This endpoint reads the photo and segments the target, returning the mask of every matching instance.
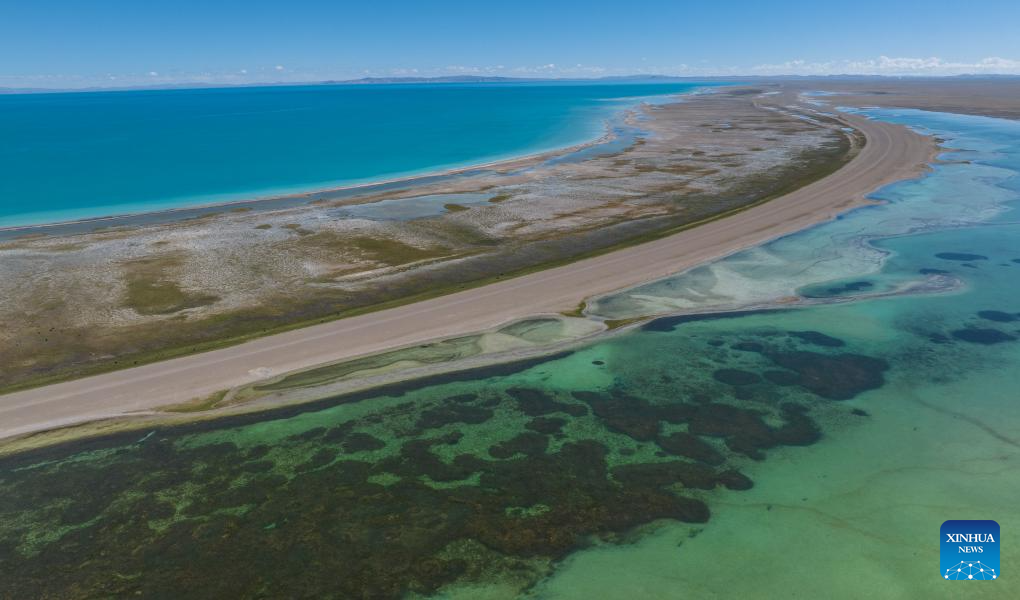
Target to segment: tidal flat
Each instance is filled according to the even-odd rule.
[[[629,132],[628,144],[587,148],[580,159],[518,161],[442,178],[420,180],[409,188],[366,190],[360,195],[314,195],[298,206],[274,206],[212,213],[169,223],[130,223],[89,232],[42,233],[0,243],[0,315],[8,326],[0,334],[0,388],[7,391],[188,354],[275,332],[472,287],[650,239],[790,191],[839,168],[862,142],[835,120],[784,104],[768,106],[754,96],[720,88],[716,93],[684,97],[680,103],[647,105],[625,117],[615,126]]]
[[[1020,202],[1020,126],[1011,121],[904,110],[876,110],[865,114],[922,129],[945,140],[952,151],[927,176],[880,190],[877,204],[678,275],[595,299],[583,312],[593,318],[663,317],[614,336],[557,355],[441,376],[259,413],[56,445],[0,459],[0,572],[12,598],[141,595],[148,597],[270,596],[504,598],[679,597],[774,597],[795,590],[816,597],[896,596],[926,598],[941,592],[935,536],[945,518],[994,519],[1007,531],[1020,525],[1015,499],[1020,492],[1020,419],[1013,405],[1020,385],[1020,231],[1014,213]],[[980,598],[1010,597],[1001,581],[974,590]],[[514,328],[516,336],[546,339],[541,325]],[[714,308],[718,315],[675,316]],[[1004,565],[1019,555],[1005,546]],[[343,376],[335,370],[305,377]]]

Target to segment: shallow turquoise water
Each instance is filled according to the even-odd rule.
[[[474,206],[485,205],[493,194],[475,193],[454,193],[452,194],[437,194],[407,198],[400,198],[347,206],[330,211],[330,216],[341,218],[353,218],[384,221],[389,220],[407,221],[440,215],[448,212],[447,205]]]
[[[1020,123],[907,111],[875,111],[872,115],[935,132],[957,150],[924,179],[892,185],[878,195],[887,202],[676,277],[601,300],[594,309],[614,317],[680,306],[696,310],[748,308],[803,292],[818,304],[780,310],[732,311],[709,317],[661,318],[641,329],[555,357],[435,379],[258,416],[79,443],[0,462],[0,576],[18,596],[159,595],[169,588],[178,596],[398,596],[582,598],[943,597],[1012,597],[1007,576],[969,589],[947,589],[938,572],[938,529],[946,519],[994,519],[1006,536],[1020,529],[1020,409],[1020,225],[1014,215],[1020,200]],[[1004,543],[1002,568],[1018,564],[1020,551]]]
[[[888,264],[890,248],[899,242],[890,240],[873,243],[876,238],[920,235],[925,232],[1012,220],[1010,203],[1016,199],[1016,174],[1020,124],[1010,121],[963,116],[926,114],[919,111],[876,111],[869,113],[948,138],[947,146],[962,149],[942,156],[949,164],[936,165],[934,175],[885,188],[871,197],[885,201],[883,205],[859,209],[836,220],[733,255],[678,275],[595,300],[590,312],[598,316],[615,319],[673,312],[735,309],[764,304],[797,294],[857,297],[892,291],[910,285],[952,283],[931,279],[936,273],[919,273],[922,268],[938,268],[961,263],[931,257],[920,265],[897,268],[898,261]],[[837,291],[839,287],[857,283],[864,284]],[[959,269],[950,269],[952,276],[960,275]]]
[[[701,85],[689,84],[525,84],[350,85],[21,95],[0,96],[0,227],[177,207],[365,182],[485,162],[576,144],[602,135],[607,118],[643,97],[690,92]]]
[[[1007,532],[1020,529],[1020,513],[1015,500],[1020,491],[1020,413],[1015,402],[1020,392],[1020,227],[1020,122],[902,110],[871,110],[868,115],[908,125],[946,139],[946,162],[920,180],[895,184],[875,195],[887,204],[858,210],[840,219],[676,276],[600,300],[593,312],[615,318],[673,310],[720,310],[760,305],[796,294],[824,303],[811,307],[686,323],[675,328],[675,348],[649,352],[654,346],[634,335],[616,343],[634,348],[628,372],[643,380],[673,364],[706,360],[701,353],[681,350],[706,337],[733,349],[730,340],[754,337],[768,349],[769,331],[815,330],[844,341],[853,350],[889,362],[882,386],[832,406],[815,405],[811,412],[826,434],[809,449],[778,449],[744,471],[756,482],[750,492],[720,492],[709,525],[697,530],[675,524],[664,525],[631,546],[603,546],[571,556],[534,594],[543,598],[622,597],[636,592],[650,598],[672,598],[685,593],[704,598],[834,597],[847,598],[1013,597],[1014,590],[1003,585],[947,589],[939,571],[938,528],[947,519],[993,519]],[[728,357],[749,371],[760,371],[761,354]],[[1016,549],[1005,550],[1001,569],[1011,569],[1020,556]],[[838,380],[844,375],[834,369],[815,374],[822,380]],[[855,409],[866,414],[841,414],[833,408]]]

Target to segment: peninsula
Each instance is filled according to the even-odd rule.
[[[662,277],[825,220],[865,203],[867,194],[890,182],[917,176],[934,157],[935,141],[900,126],[840,113],[830,117],[844,127],[859,133],[866,141],[849,162],[821,179],[763,203],[739,206],[731,213],[718,213],[662,238],[561,265],[445,295],[268,336],[227,347],[0,396],[0,437],[17,436],[94,420],[148,412],[296,370],[327,363],[482,330],[530,316],[570,311],[586,298]],[[758,110],[798,107],[797,97],[789,92],[769,94],[758,88],[745,95],[724,94],[723,98],[753,98]],[[715,98],[700,101],[709,105]],[[797,110],[810,108],[802,103]]]

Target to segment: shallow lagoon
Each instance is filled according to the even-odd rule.
[[[437,194],[407,198],[400,198],[347,206],[333,210],[331,216],[344,219],[362,219],[380,221],[408,221],[437,216],[450,212],[450,205],[467,207],[487,204],[492,195],[480,193],[456,193],[454,194]]]
[[[0,574],[14,597],[143,594],[147,597],[440,595],[469,598],[529,595],[545,598],[637,597],[771,597],[796,591],[806,597],[930,597],[939,593],[937,528],[946,519],[995,519],[1006,533],[1019,526],[1020,411],[1014,406],[1020,380],[1020,230],[1010,206],[1018,199],[1020,125],[1002,120],[883,110],[875,115],[934,131],[958,151],[923,180],[898,184],[879,194],[888,202],[677,277],[601,300],[592,311],[614,317],[685,308],[699,310],[763,305],[805,290],[821,305],[657,320],[639,330],[559,356],[428,380],[265,415],[122,436],[43,451],[0,461]],[[998,581],[967,592],[982,597],[1009,597]],[[1015,564],[1019,553],[1006,544],[1002,565]],[[933,277],[953,284],[910,288]]]

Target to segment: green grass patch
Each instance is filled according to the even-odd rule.
[[[605,320],[604,322],[608,330],[614,330],[635,323],[649,319],[646,317],[632,317],[634,318]]]
[[[136,260],[125,264],[125,274],[124,278],[126,286],[124,305],[143,315],[156,315],[176,313],[182,310],[212,304],[219,298],[211,294],[191,293],[181,288],[171,277],[170,272],[180,265],[180,259],[172,256],[165,256]]]
[[[201,412],[214,409],[224,398],[229,390],[221,390],[202,398],[198,398],[185,402],[177,404],[165,406],[161,408],[164,412],[185,413],[190,413]]]
[[[587,301],[582,301],[572,310],[559,313],[566,317],[579,318],[584,318],[585,316],[584,311],[587,305]]]
[[[392,266],[405,264],[448,254],[448,249],[439,247],[420,248],[395,239],[380,238],[366,235],[345,235],[332,231],[319,231],[300,237],[302,238],[292,241],[304,250],[319,250],[336,256],[354,255],[364,259]]]
[[[398,240],[363,236],[357,236],[346,239],[347,243],[366,257],[372,260],[390,265],[399,265],[442,256],[449,251],[444,248],[419,248]]]

